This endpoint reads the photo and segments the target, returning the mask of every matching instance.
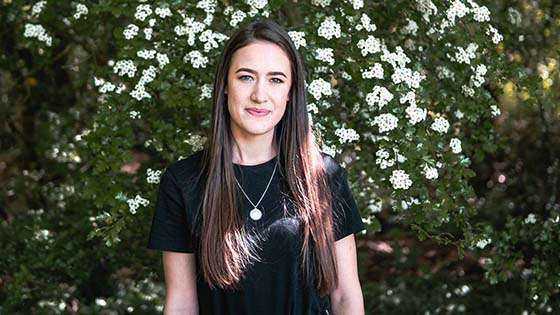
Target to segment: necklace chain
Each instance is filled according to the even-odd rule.
[[[278,160],[277,158],[276,163],[273,172],[270,179],[269,180],[264,192],[263,193],[256,205],[255,205],[245,192],[235,176],[234,177],[235,180],[242,192],[249,202],[253,205],[254,209],[258,209],[258,206],[264,197],[271,183],[278,165]]]

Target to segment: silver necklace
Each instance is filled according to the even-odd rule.
[[[262,217],[262,212],[258,207],[258,206],[264,197],[271,183],[275,173],[278,164],[278,160],[276,160],[276,163],[271,177],[262,195],[256,205],[255,205],[245,192],[237,180],[237,179],[234,175],[234,178],[237,184],[248,201],[252,204],[253,208],[250,212],[249,214],[250,218],[256,221],[260,220]]]

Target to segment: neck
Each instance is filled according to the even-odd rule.
[[[233,137],[234,139],[234,144],[232,150],[232,162],[236,164],[245,165],[255,165],[269,161],[277,155],[277,149],[273,139],[274,132],[259,136],[250,139]]]

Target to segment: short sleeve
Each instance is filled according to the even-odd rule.
[[[156,202],[147,248],[169,251],[187,253],[194,253],[193,243],[190,226],[187,217],[185,203],[181,188],[178,183],[176,178],[172,172],[172,168],[168,167],[161,177]]]
[[[333,197],[333,218],[335,242],[347,236],[361,231],[365,229],[362,219],[353,196],[350,190],[349,185],[345,171],[346,170],[338,165],[336,171],[333,175],[334,182]]]

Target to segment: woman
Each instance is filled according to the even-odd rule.
[[[358,278],[354,234],[364,228],[346,179],[344,171],[332,157],[320,152],[311,132],[306,105],[304,71],[301,59],[287,32],[273,21],[265,19],[253,22],[237,30],[226,44],[215,74],[211,127],[205,149],[171,164],[162,176],[149,241],[149,248],[163,250],[163,262],[166,285],[165,314],[347,314],[358,315],[364,313],[361,288]]]

